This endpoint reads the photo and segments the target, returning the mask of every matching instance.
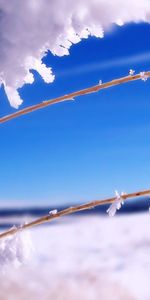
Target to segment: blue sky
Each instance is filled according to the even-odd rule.
[[[1,159],[0,176],[0,202],[22,203],[41,205],[47,203],[56,205],[74,203],[111,196],[116,189],[128,192],[150,187],[150,82],[139,81],[104,90],[99,93],[77,98],[74,102],[61,103],[11,121],[0,126],[1,143],[0,150]],[[53,84],[45,84],[39,75],[35,72],[36,80],[34,84],[25,86],[19,91],[24,100],[22,108],[45,100],[97,84],[100,79],[104,82],[127,74],[132,67],[136,72],[149,70],[150,60],[150,24],[132,24],[121,27],[114,27],[110,32],[106,33],[103,39],[90,38],[78,44],[71,47],[70,55],[59,58],[48,53],[44,60],[47,66],[52,66],[56,78]],[[0,92],[1,106],[1,116],[15,111],[9,104],[2,88]]]

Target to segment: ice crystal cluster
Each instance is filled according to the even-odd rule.
[[[147,81],[148,77],[145,73],[146,72],[140,72],[140,76],[142,81]]]
[[[8,237],[0,239],[0,268],[2,268],[8,265],[8,266],[13,265],[11,266],[17,267],[24,263],[28,261],[33,251],[33,247],[29,232],[25,231],[26,232],[22,232],[20,229],[18,232]]]
[[[121,27],[124,23],[141,21],[150,22],[150,5],[149,0],[128,0],[124,1],[120,0],[75,0],[77,1],[68,0],[0,0],[0,41],[1,45],[0,50],[0,84],[3,84],[8,98],[11,105],[16,108],[22,103],[18,90],[21,87],[26,83],[33,83],[34,77],[31,70],[36,70],[42,77],[46,83],[52,83],[55,77],[50,66],[46,66],[42,60],[48,50],[54,55],[61,56],[69,54],[69,49],[71,45],[80,42],[80,40],[89,36],[103,37],[105,31],[109,29],[114,23]]]
[[[117,192],[119,191],[115,191],[116,196],[116,200],[111,204],[107,211],[107,212],[111,218],[112,217],[116,214],[117,209],[118,211],[124,203],[123,199],[122,198],[123,195],[125,195],[125,193],[121,193],[121,195]]]
[[[48,212],[50,213],[48,214],[52,215],[56,215],[57,213],[57,209],[55,209]]]

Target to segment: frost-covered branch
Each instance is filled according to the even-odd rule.
[[[115,209],[116,207],[116,195],[115,197],[104,199],[92,201],[85,204],[79,205],[72,207],[70,207],[60,211],[55,210],[51,211],[46,215],[33,221],[22,225],[17,227],[18,226],[14,226],[8,230],[4,232],[0,233],[0,239],[11,236],[12,235],[19,233],[17,232],[22,232],[23,230],[28,229],[41,224],[47,223],[53,220],[54,219],[67,215],[81,211],[91,209],[97,206],[103,205],[106,204],[111,204],[112,202],[112,206],[115,202]],[[119,201],[119,203],[128,199],[137,197],[142,196],[148,195],[150,194],[150,190],[143,190],[145,191],[140,191],[127,194],[123,194],[118,196],[117,201]],[[120,209],[120,204],[117,203],[117,208],[119,207]]]
[[[0,118],[0,123],[4,123],[10,120],[18,117],[22,115],[25,115],[29,113],[46,107],[51,105],[65,101],[70,101],[74,100],[74,98],[88,94],[100,91],[100,90],[104,89],[125,83],[137,80],[141,80],[146,81],[150,76],[150,71],[144,72],[139,72],[141,73],[135,75],[134,72],[134,70],[130,70],[128,76],[115,79],[111,81],[104,83],[100,80],[100,83],[97,85],[84,89],[78,91],[59,97],[55,98],[51,100],[47,100],[35,105],[27,107],[12,114],[4,116],[5,117]]]

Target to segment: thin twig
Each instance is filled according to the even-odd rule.
[[[84,89],[59,97],[55,98],[51,100],[47,100],[35,105],[27,107],[14,113],[10,114],[0,118],[0,123],[4,123],[10,120],[18,117],[22,115],[25,115],[36,110],[58,103],[65,101],[72,100],[76,97],[92,93],[100,91],[100,90],[108,88],[113,86],[118,85],[129,82],[141,79],[141,73],[138,73],[140,74],[125,76],[127,77],[123,77],[104,83],[100,84]],[[148,72],[144,72],[144,73],[147,78],[150,77],[150,71],[146,71]]]
[[[90,209],[101,205],[113,203],[116,199],[116,197],[111,197],[113,198],[110,198],[99,200],[92,201],[85,204],[80,205],[72,207],[67,208],[58,212],[46,215],[33,221],[26,224],[22,225],[18,227],[15,226],[6,231],[1,233],[0,235],[0,239],[3,238],[10,236],[20,231],[31,228],[35,226],[49,222],[53,220],[54,219],[67,215],[77,212]],[[140,191],[127,194],[124,194],[120,197],[124,200],[141,196],[144,196],[150,194],[150,190],[142,190],[144,191]]]

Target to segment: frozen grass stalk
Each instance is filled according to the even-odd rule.
[[[4,232],[0,233],[0,265],[3,273],[5,273],[7,266],[12,266],[16,268],[27,262],[32,255],[33,250],[32,241],[30,237],[30,233],[28,231],[24,232],[24,230],[31,228],[35,226],[49,222],[57,218],[77,212],[84,210],[91,209],[98,206],[105,204],[111,204],[107,211],[110,216],[114,216],[117,210],[121,208],[121,206],[125,200],[136,197],[148,195],[150,194],[150,190],[146,190],[127,194],[123,193],[120,195],[116,190],[116,196],[112,198],[97,200],[84,204],[73,207],[70,207],[60,211],[55,210],[57,209],[52,210],[46,215],[29,223],[26,223],[17,227],[18,226],[14,226],[8,230]]]
[[[142,190],[144,191],[140,191],[127,194],[120,194],[122,195],[117,197],[120,197],[116,199],[116,196],[111,198],[96,200],[83,204],[72,207],[69,207],[65,209],[60,211],[54,210],[51,211],[46,215],[40,218],[34,220],[28,223],[22,225],[18,227],[15,226],[6,231],[0,233],[0,239],[1,239],[15,235],[17,233],[36,226],[42,224],[50,222],[55,219],[64,216],[72,214],[81,211],[85,210],[92,209],[95,207],[106,204],[114,204],[115,202],[115,209],[120,208],[121,203],[126,200],[128,199],[135,198],[141,196],[145,196],[150,194],[150,190]],[[118,201],[116,206],[116,200]]]
[[[146,81],[150,76],[150,71],[144,72],[139,72],[141,73],[135,75],[134,72],[135,71],[131,69],[128,76],[123,77],[104,83],[102,83],[102,81],[97,85],[81,90],[59,97],[55,98],[51,100],[47,100],[35,105],[27,107],[12,114],[4,116],[5,117],[0,118],[0,123],[4,123],[10,120],[18,117],[22,115],[25,115],[29,113],[46,107],[51,105],[65,101],[71,101],[75,99],[76,97],[81,96],[88,94],[97,92],[103,89],[104,89],[118,85],[129,82],[142,79],[144,81]]]

